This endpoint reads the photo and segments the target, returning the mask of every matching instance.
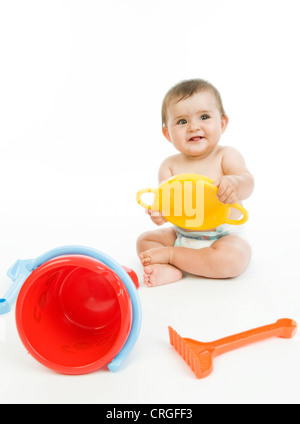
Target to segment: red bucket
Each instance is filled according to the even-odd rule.
[[[71,374],[81,374],[91,372],[103,367],[110,363],[120,351],[124,345],[129,334],[132,322],[132,308],[130,296],[120,277],[106,265],[94,258],[83,255],[64,255],[50,260],[33,270],[22,286],[17,299],[16,308],[16,323],[21,340],[30,354],[38,361],[49,368],[62,373]],[[138,287],[138,282],[133,270],[125,269]]]

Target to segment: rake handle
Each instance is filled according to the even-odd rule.
[[[273,337],[292,338],[295,333],[297,328],[297,324],[294,320],[288,319],[279,319],[276,323],[264,326],[250,330],[234,335],[223,338],[209,344],[213,350],[215,355],[219,355],[226,352],[237,349],[246,345]]]

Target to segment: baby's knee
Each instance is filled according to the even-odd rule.
[[[243,273],[245,271],[249,264],[251,256],[251,252],[239,252],[239,255],[236,251],[232,251],[227,253],[226,257],[226,261],[224,261],[224,272],[226,276],[225,278],[232,278],[237,277]]]
[[[149,231],[147,231],[141,234],[140,235],[137,239],[137,244],[140,244],[142,242],[151,240],[151,233],[153,232]]]
[[[138,251],[142,249],[143,251],[146,243],[147,244],[150,240],[150,242],[153,241],[153,236],[152,231],[147,231],[143,233],[137,238],[136,245]]]
[[[223,278],[233,278],[238,276],[244,272],[248,266],[251,259],[252,254],[250,245],[245,240],[241,239],[231,239],[231,243],[226,242],[226,244],[222,243],[217,243],[211,246],[215,251],[217,262],[221,271]]]

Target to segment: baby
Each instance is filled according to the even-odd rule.
[[[169,90],[164,99],[162,106],[162,131],[166,139],[180,152],[165,159],[162,163],[159,170],[159,184],[178,174],[185,173],[194,173],[203,175],[212,179],[218,188],[217,197],[222,203],[227,204],[240,203],[251,195],[254,185],[253,177],[247,168],[243,157],[235,148],[222,146],[218,144],[228,124],[228,118],[224,110],[220,94],[214,86],[208,82],[200,79],[194,79],[181,82]],[[174,226],[143,233],[137,240],[137,252],[144,268],[144,283],[149,287],[157,286],[177,281],[182,278],[182,271],[196,275],[211,278],[228,278],[238,276],[247,268],[251,257],[251,249],[249,244],[243,236],[241,226],[225,224],[207,231],[190,231]],[[161,213],[149,210],[148,213],[155,224],[159,226],[163,225],[166,221]],[[239,219],[241,215],[237,209],[231,209],[229,218]]]

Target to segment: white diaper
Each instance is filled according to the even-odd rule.
[[[174,226],[176,233],[177,237],[174,246],[177,247],[186,247],[195,249],[199,249],[211,246],[215,241],[224,236],[231,234],[238,234],[239,236],[243,236],[245,224],[239,225],[224,224],[217,227],[215,231],[187,231],[179,227]]]

